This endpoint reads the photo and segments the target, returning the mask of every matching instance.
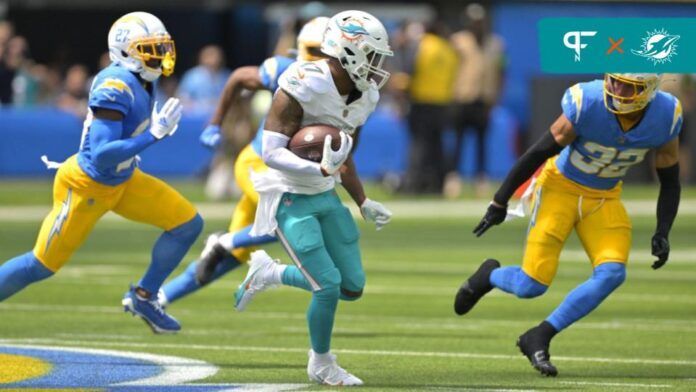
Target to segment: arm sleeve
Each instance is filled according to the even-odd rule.
[[[319,163],[303,159],[293,153],[287,148],[290,138],[278,132],[264,130],[262,142],[263,159],[267,166],[277,170],[283,171],[295,174],[299,174],[323,176]]]
[[[133,157],[156,141],[153,135],[149,132],[145,132],[132,138],[121,140],[122,128],[122,121],[113,121],[95,118],[90,126],[89,133],[89,139],[92,150],[92,158],[97,168],[104,170],[113,167],[126,160]]]
[[[549,158],[559,153],[564,147],[559,145],[554,138],[550,130],[549,130],[531,147],[519,158],[510,171],[502,184],[494,196],[494,201],[499,204],[505,206],[517,188],[518,188],[528,179],[532,176],[539,166]]]
[[[660,190],[657,203],[657,223],[656,232],[667,237],[677,214],[679,205],[681,188],[679,178],[679,163],[669,167],[657,169],[657,174],[660,181]]]

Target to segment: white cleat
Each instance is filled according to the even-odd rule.
[[[363,381],[355,376],[349,373],[337,364],[336,360],[336,356],[332,354],[324,355],[324,359],[320,359],[319,356],[310,349],[309,352],[309,360],[307,368],[307,372],[310,380],[324,385],[337,386],[359,386],[363,385]]]
[[[265,251],[260,250],[252,253],[249,263],[249,269],[246,277],[237,290],[235,294],[235,307],[237,311],[244,311],[249,302],[253,299],[256,294],[265,290],[276,287],[278,284],[270,282],[275,269],[279,267],[277,261],[272,259]]]

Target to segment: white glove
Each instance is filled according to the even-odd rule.
[[[158,140],[168,135],[173,135],[178,127],[178,123],[182,116],[182,106],[179,99],[175,98],[169,98],[161,109],[157,112],[157,101],[154,106],[151,117],[151,122],[149,132]]]
[[[368,198],[366,198],[360,207],[361,213],[365,219],[365,220],[369,221],[374,222],[377,230],[379,230],[388,223],[390,222],[392,216],[392,212],[387,209],[384,205],[378,202],[372,200]]]
[[[332,135],[325,136],[323,154],[320,166],[327,175],[332,175],[340,169],[349,156],[353,143],[353,138],[341,130],[340,134],[341,142],[339,149],[335,151],[331,148],[332,140]]]

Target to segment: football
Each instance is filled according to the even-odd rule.
[[[329,125],[317,124],[315,125],[309,125],[300,129],[291,139],[288,148],[295,154],[302,158],[317,162],[321,161],[323,153],[324,140],[327,134],[332,136],[332,149],[337,150],[340,146],[340,129]]]

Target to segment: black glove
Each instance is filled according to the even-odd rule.
[[[656,270],[662,267],[667,261],[669,256],[670,248],[669,242],[667,237],[657,232],[652,238],[652,255],[653,255],[659,258],[652,264],[652,268]]]
[[[485,215],[472,232],[477,235],[475,236],[479,237],[487,231],[491,226],[500,224],[505,220],[507,213],[507,206],[501,207],[494,205],[496,204],[491,203],[488,208]]]

